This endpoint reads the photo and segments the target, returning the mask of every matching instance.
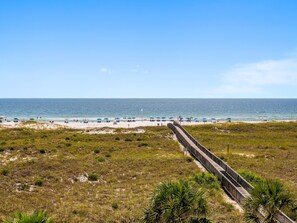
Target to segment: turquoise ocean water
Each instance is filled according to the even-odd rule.
[[[101,117],[106,117],[110,118],[119,117],[129,117],[146,118],[159,116],[162,117],[176,117],[180,115],[184,117],[211,118],[232,118],[232,120],[240,120],[244,121],[269,119],[268,120],[297,120],[297,99],[0,99],[0,116],[4,116],[9,119],[15,118],[23,119],[40,117],[45,120],[49,119],[56,120],[68,118],[87,118],[91,120]]]

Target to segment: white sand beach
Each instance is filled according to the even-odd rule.
[[[142,121],[128,122],[103,122],[99,123],[95,122],[90,122],[86,123],[82,122],[71,122],[71,121],[67,123],[63,122],[56,122],[52,123],[46,122],[6,122],[0,123],[0,128],[19,128],[24,127],[36,129],[56,129],[60,128],[83,129],[106,128],[124,128],[131,129],[140,127],[157,126],[166,126],[171,121],[162,121],[158,122],[154,121],[154,122],[147,120]],[[226,121],[213,122],[210,121],[206,122],[182,122],[181,125],[202,125],[207,124],[205,125],[213,124],[226,123]],[[265,123],[268,121],[235,121],[231,123]],[[269,122],[293,122],[297,121],[297,120],[278,120],[274,121]]]

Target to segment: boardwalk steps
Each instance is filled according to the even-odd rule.
[[[179,142],[190,152],[193,157],[197,160],[210,172],[217,176],[221,183],[222,187],[238,204],[243,205],[244,200],[249,196],[250,196],[249,191],[253,189],[253,186],[249,183],[235,171],[222,160],[214,154],[201,144],[184,129],[178,122],[174,121],[173,123],[169,123],[168,126],[175,134]],[[296,223],[282,212],[280,210],[275,220],[280,223]]]

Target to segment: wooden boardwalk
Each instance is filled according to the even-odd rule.
[[[222,187],[238,204],[242,206],[245,199],[250,196],[249,191],[253,189],[253,186],[251,185],[242,177],[222,160],[214,154],[201,144],[194,138],[177,122],[168,123],[168,127],[176,134],[178,140],[196,160],[197,160],[211,173],[217,176],[221,183]],[[293,223],[295,222],[283,213],[284,212],[279,211],[275,222],[284,223]]]

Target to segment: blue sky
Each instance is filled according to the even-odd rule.
[[[236,97],[261,98],[297,98],[297,0],[161,0],[55,0],[0,0],[0,98],[126,98],[232,98]]]

